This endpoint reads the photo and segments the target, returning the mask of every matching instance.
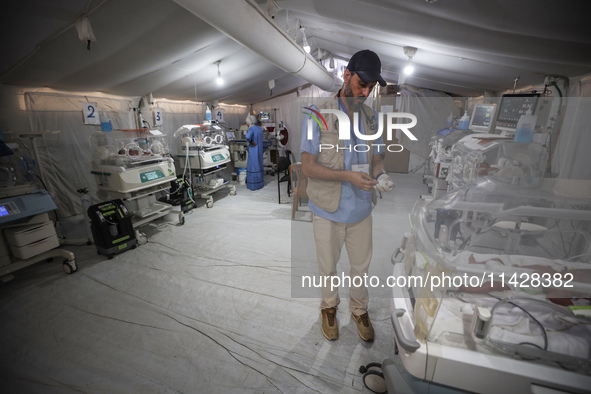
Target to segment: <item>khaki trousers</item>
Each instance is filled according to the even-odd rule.
[[[345,244],[350,263],[350,270],[349,277],[351,281],[351,286],[349,291],[350,299],[350,311],[357,316],[366,313],[369,300],[368,291],[363,278],[368,271],[372,255],[372,218],[371,213],[366,219],[356,223],[338,223],[313,215],[313,228],[315,240],[320,279],[324,280],[325,276],[331,277],[337,275],[336,268],[341,255],[343,244]],[[329,278],[326,287],[321,288],[322,296],[321,309],[337,307],[340,302],[338,288],[331,289],[331,282]],[[361,277],[361,280],[354,281],[354,277]],[[362,285],[355,288],[354,283]]]

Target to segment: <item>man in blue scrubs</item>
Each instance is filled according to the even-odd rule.
[[[381,62],[377,54],[366,49],[353,55],[343,76],[344,82],[342,89],[336,95],[310,108],[311,114],[322,115],[321,121],[312,123],[312,137],[308,138],[308,115],[304,121],[301,148],[303,173],[309,178],[307,189],[313,220],[313,226],[320,278],[328,278],[327,285],[322,287],[321,318],[323,335],[330,340],[338,340],[338,329],[336,313],[340,300],[337,288],[331,288],[331,277],[337,276],[336,269],[344,243],[350,262],[350,305],[351,316],[358,328],[358,333],[363,340],[370,341],[374,339],[374,332],[367,310],[369,299],[366,283],[362,280],[367,274],[372,254],[372,221],[371,212],[376,201],[376,191],[391,191],[394,184],[386,172],[383,163],[384,144],[381,136],[375,140],[360,139],[355,135],[354,128],[364,135],[376,135],[377,114],[363,103],[376,84],[387,85],[381,75]],[[329,113],[321,114],[322,109],[339,110],[348,116],[351,131],[349,139],[339,139],[339,116]]]

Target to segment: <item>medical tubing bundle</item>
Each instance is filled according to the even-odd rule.
[[[189,160],[189,146],[188,141],[185,142],[186,152],[186,157],[185,164],[184,166],[182,179],[185,180],[185,175],[187,168],[187,167]],[[189,184],[192,189],[191,174],[191,170],[189,165]],[[193,200],[192,196],[192,193],[189,193],[189,198],[193,203],[197,203]]]

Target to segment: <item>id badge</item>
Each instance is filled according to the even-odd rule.
[[[368,176],[369,174],[369,164],[352,164],[351,166],[351,170],[357,172],[362,172],[367,174]]]

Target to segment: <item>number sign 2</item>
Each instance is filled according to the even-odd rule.
[[[97,103],[93,102],[83,102],[82,105],[84,121],[84,124],[100,125],[99,113]]]

